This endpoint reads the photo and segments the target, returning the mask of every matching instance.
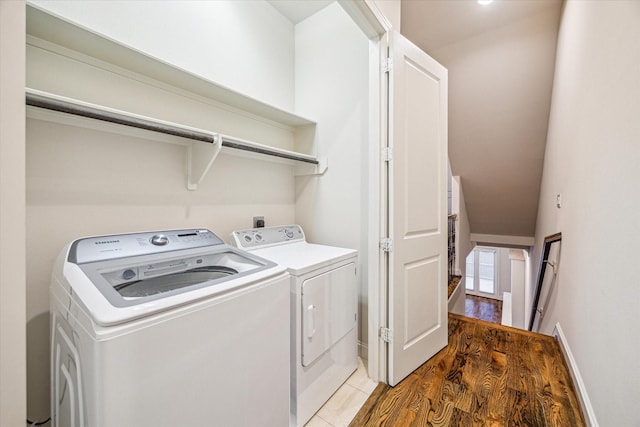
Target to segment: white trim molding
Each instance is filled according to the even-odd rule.
[[[581,405],[581,410],[585,419],[585,421],[588,427],[599,427],[599,426],[584,383],[575,360],[570,349],[567,338],[565,336],[559,323],[556,323],[553,332],[558,341],[573,380]]]
[[[498,235],[471,233],[470,236],[470,240],[477,243],[478,245],[489,246],[496,246],[519,247],[527,248],[535,245],[535,238],[528,236],[520,236]]]

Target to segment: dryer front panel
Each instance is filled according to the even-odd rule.
[[[301,299],[301,343],[302,365],[306,367],[310,365],[356,326],[356,272],[355,263],[350,263],[310,278],[302,282]]]

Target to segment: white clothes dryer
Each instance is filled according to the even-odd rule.
[[[202,229],[192,229],[92,237],[75,240],[63,250],[55,265],[50,288],[52,341],[51,348],[51,389],[52,427],[168,427],[201,425],[281,427],[289,422],[290,385],[289,276],[285,269],[274,263],[225,244],[212,232]]]
[[[290,225],[236,231],[232,232],[232,244],[286,267],[291,276],[291,427],[301,427],[310,419],[357,368],[357,278],[357,250],[308,243],[301,227],[297,225]]]

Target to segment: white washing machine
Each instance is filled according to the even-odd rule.
[[[232,244],[286,267],[291,275],[291,427],[301,427],[310,419],[357,368],[357,305],[356,272],[357,250],[308,243],[300,226],[290,225],[236,231],[232,232]]]
[[[263,426],[281,427],[289,422],[290,387],[289,276],[284,267],[225,244],[211,232],[202,228],[84,238],[74,241],[63,250],[55,266],[50,287],[52,340],[51,350],[52,396],[52,425],[56,427],[92,427]]]

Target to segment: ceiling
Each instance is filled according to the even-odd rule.
[[[267,0],[269,3],[294,24],[298,23],[322,9],[334,1],[335,0],[308,0],[304,1],[300,0]]]
[[[401,0],[401,33],[449,69],[449,156],[453,175],[460,176],[472,233],[505,236],[534,236],[551,98],[558,28],[562,4],[562,0],[497,0],[486,6],[479,5],[475,0]]]
[[[431,51],[439,49],[445,46],[483,33],[492,31],[499,27],[511,24],[522,19],[551,10],[558,11],[562,4],[561,0],[497,0],[491,4],[484,6],[480,5],[474,0],[401,0],[402,18],[401,27],[403,34],[413,36],[413,41],[426,51]]]

